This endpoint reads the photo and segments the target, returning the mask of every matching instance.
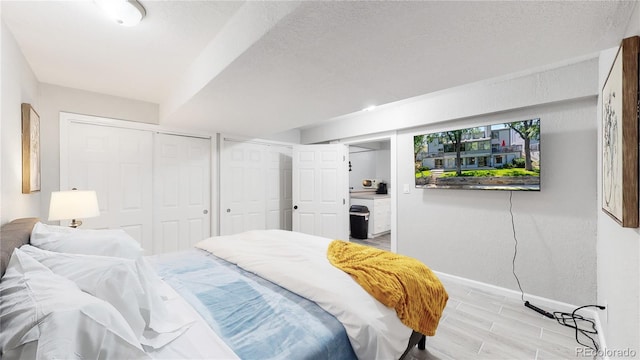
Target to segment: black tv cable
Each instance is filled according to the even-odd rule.
[[[601,310],[605,310],[605,306],[597,305],[586,305],[578,307],[570,313],[562,312],[549,312],[534,305],[529,302],[524,300],[524,292],[515,270],[515,263],[518,251],[518,241],[516,233],[514,217],[512,209],[513,205],[512,199],[513,191],[510,191],[509,200],[509,209],[511,220],[514,243],[514,253],[512,261],[512,272],[517,282],[521,295],[521,299],[526,307],[550,319],[555,319],[561,325],[575,329],[575,338],[577,343],[594,351],[596,357],[599,351],[599,346],[594,337],[598,334],[594,319],[587,318],[577,313],[580,309],[595,307]],[[591,344],[586,344],[580,341],[579,334],[590,340]]]

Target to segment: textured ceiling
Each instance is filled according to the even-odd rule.
[[[39,81],[74,88],[158,103],[166,99],[171,89],[203,49],[242,5],[242,2],[171,1],[142,1],[147,13],[143,21],[136,27],[122,27],[108,20],[94,1],[13,1],[1,0],[2,18],[12,33]]]
[[[2,2],[2,17],[16,38],[38,79],[43,82],[159,103],[162,124],[251,136],[259,136],[316,123],[359,110],[370,105],[387,103],[463,84],[584,56],[617,45],[622,38],[635,2],[559,2],[477,2],[291,2],[141,1],[147,10],[147,16],[138,27],[126,28],[113,25],[104,19],[93,2]]]

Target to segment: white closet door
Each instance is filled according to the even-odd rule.
[[[101,213],[99,217],[84,220],[83,228],[122,228],[140,243],[147,251],[152,248],[152,168],[153,151],[152,132],[81,123],[70,122],[67,136],[60,141],[67,141],[66,159],[61,159],[61,165],[66,164],[66,176],[61,177],[61,190],[68,190],[75,187],[81,190],[96,190]]]
[[[265,146],[265,152],[268,157],[265,170],[266,180],[266,229],[275,229],[292,230],[292,195],[292,181],[292,150],[290,147],[276,146]]]
[[[154,196],[154,238],[152,254],[175,251],[192,247],[195,243],[210,236],[210,205],[211,201],[210,190],[211,140],[207,139],[159,133],[155,135],[154,170],[153,188]]]
[[[221,222],[220,235],[226,235],[238,233],[250,230],[266,228],[266,199],[267,177],[265,173],[265,163],[268,158],[263,145],[243,142],[229,141],[223,141],[222,154],[220,196],[222,206],[221,211]]]
[[[220,219],[220,235],[234,234],[250,230],[275,229],[282,229],[291,230],[292,226],[291,218],[292,200],[291,193],[292,189],[291,184],[292,163],[291,156],[291,146],[224,139],[221,146]]]

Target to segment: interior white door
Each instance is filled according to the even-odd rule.
[[[220,189],[221,212],[220,235],[234,234],[250,230],[266,228],[266,183],[265,164],[267,160],[263,145],[253,143],[223,140],[222,148],[221,180]]]
[[[292,187],[293,206],[292,227],[294,231],[335,239],[341,239],[348,240],[349,233],[348,218],[348,151],[346,146],[342,144],[332,144],[328,145],[315,145],[293,146]]]
[[[221,146],[221,157],[220,210],[220,235],[234,234],[250,230],[277,229],[291,230],[291,211],[292,207],[291,188],[291,170],[292,166],[291,155],[291,146],[284,145],[229,139],[223,139]]]
[[[159,133],[155,137],[153,192],[154,192],[154,239],[152,253],[170,252],[190,248],[197,242],[210,236],[211,232],[210,198],[211,156],[211,139]]]
[[[273,229],[292,230],[291,218],[292,214],[292,190],[291,186],[292,182],[292,160],[291,156],[292,152],[291,147],[277,146],[268,146],[265,150],[268,157],[265,170],[266,180],[266,229]]]
[[[70,122],[68,128],[68,134],[63,141],[67,141],[65,154],[67,158],[60,162],[66,166],[65,171],[61,171],[61,190],[69,190],[74,187],[83,190],[93,190],[97,192],[100,209],[100,217],[83,219],[83,228],[122,228],[140,243],[146,249],[151,249],[153,237],[152,230],[152,173],[153,145],[152,132],[91,124]]]

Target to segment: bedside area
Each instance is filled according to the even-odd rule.
[[[370,214],[368,228],[368,238],[372,238],[389,232],[391,228],[391,211],[390,194],[376,194],[375,191],[355,191],[350,193],[350,205],[362,205],[368,207]]]

